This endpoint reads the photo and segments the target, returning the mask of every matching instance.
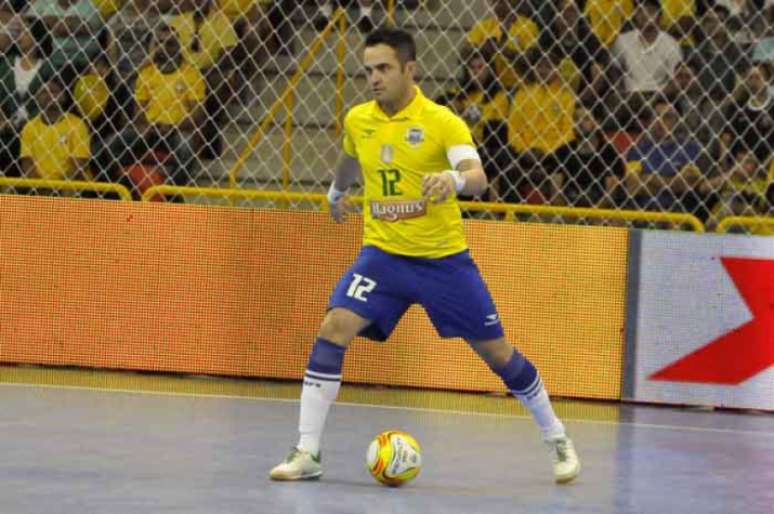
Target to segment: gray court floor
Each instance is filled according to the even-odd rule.
[[[584,470],[580,480],[570,486],[556,486],[551,481],[548,457],[530,420],[524,418],[337,404],[331,415],[323,451],[325,474],[319,483],[271,483],[266,477],[268,469],[283,457],[295,439],[296,401],[180,396],[0,385],[0,513],[191,513],[666,513],[774,514],[774,416],[702,412],[657,408],[623,406],[619,422],[567,421],[583,460]],[[425,466],[418,479],[405,488],[391,489],[376,484],[363,468],[365,448],[373,435],[386,428],[400,428],[412,432],[424,447]]]

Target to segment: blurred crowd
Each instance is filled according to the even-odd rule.
[[[489,0],[490,13],[458,36],[441,33],[443,37],[456,37],[460,60],[457,84],[436,99],[454,109],[470,126],[483,155],[491,186],[483,200],[583,207],[687,212],[711,224],[729,214],[774,214],[774,0]],[[265,63],[280,54],[293,55],[294,13],[303,8],[305,23],[322,30],[338,6],[347,7],[356,29],[365,34],[382,21],[384,2],[378,0],[43,0],[0,0],[0,175],[32,178],[97,180],[124,183],[136,194],[156,183],[192,184],[203,165],[222,155],[224,122],[252,109],[259,96],[254,87]],[[396,1],[401,10],[444,9],[444,2]]]

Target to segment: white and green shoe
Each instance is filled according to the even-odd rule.
[[[269,476],[271,480],[282,481],[313,480],[317,479],[322,475],[321,458],[320,454],[314,455],[307,451],[296,448],[293,448],[284,461],[272,469]]]
[[[570,438],[566,434],[545,439],[544,442],[548,446],[552,457],[555,482],[561,484],[570,482],[576,478],[580,472],[581,465],[573,444]]]

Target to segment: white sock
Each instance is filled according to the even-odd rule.
[[[341,375],[332,375],[315,372],[311,372],[307,370],[304,377],[300,401],[299,431],[300,437],[297,447],[316,455],[320,452],[320,441],[329,409],[336,399],[341,385]]]
[[[533,385],[528,388],[529,393],[525,395],[512,392],[532,414],[542,433],[543,439],[564,435],[565,429],[562,423],[554,413],[550,399],[540,377],[537,376]]]

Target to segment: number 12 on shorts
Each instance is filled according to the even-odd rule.
[[[360,301],[367,302],[366,294],[371,292],[376,287],[377,283],[374,281],[357,273],[353,273],[353,279],[347,291],[346,295]]]

